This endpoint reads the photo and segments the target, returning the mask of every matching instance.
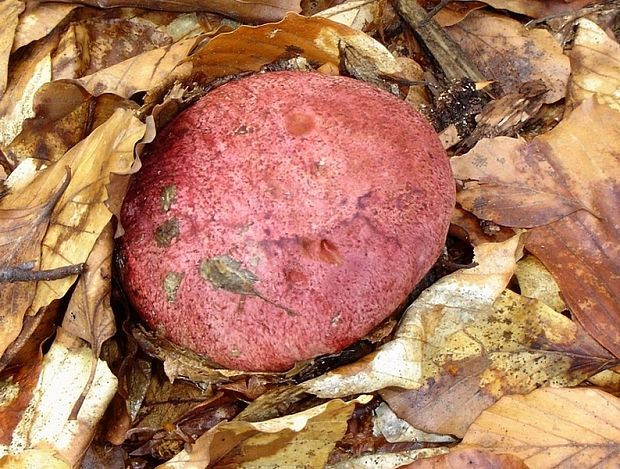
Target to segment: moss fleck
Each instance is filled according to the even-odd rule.
[[[165,277],[163,281],[163,287],[166,294],[166,298],[168,302],[172,302],[176,301],[176,297],[178,289],[185,275],[184,273],[172,272],[168,272]]]
[[[175,218],[166,221],[160,225],[158,227],[155,231],[155,240],[158,247],[169,247],[173,239],[178,237],[180,233],[178,220]]]
[[[174,185],[166,186],[162,189],[161,194],[161,209],[164,213],[169,211],[172,205],[176,202],[177,198],[177,193],[175,184]]]

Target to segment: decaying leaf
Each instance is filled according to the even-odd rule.
[[[18,454],[14,454],[6,455],[0,458],[0,466],[8,468],[21,468],[25,469],[45,467],[47,469],[71,469],[72,466],[61,458],[53,451],[42,449],[33,449],[31,450],[27,450]]]
[[[519,22],[508,17],[476,10],[449,30],[450,35],[462,46],[487,79],[497,81],[505,93],[516,93],[523,83],[542,80],[548,90],[544,97],[544,103],[552,103],[564,97],[570,70],[569,60],[563,53],[562,48],[548,31],[536,28],[528,29]]]
[[[61,332],[43,360],[37,384],[19,422],[0,449],[0,455],[12,454],[17,455],[25,450],[44,448],[72,465],[76,464],[92,439],[96,423],[100,420],[116,390],[117,380],[103,361],[98,361],[95,378],[76,420],[68,420],[75,402],[79,397],[89,376],[93,353],[91,349],[80,344]]]
[[[536,138],[528,144],[521,140],[502,138],[482,141],[467,154],[451,159],[455,177],[464,182],[464,187],[456,196],[460,204],[480,218],[510,227],[535,227],[529,234],[527,247],[552,273],[569,308],[586,330],[610,351],[620,357],[620,226],[618,222],[620,167],[620,113],[590,100],[584,102],[551,131]]]
[[[595,389],[547,389],[539,389],[525,396],[507,396],[482,413],[468,430],[460,446],[464,448],[481,448],[496,454],[512,454],[522,459],[528,467],[540,469],[566,467],[592,468],[597,467],[616,467],[620,461],[620,399]]]
[[[367,403],[371,396],[360,396],[355,400],[346,403],[340,400],[334,400],[302,412],[261,422],[232,421],[220,424],[199,438],[193,446],[191,452],[183,451],[159,467],[163,469],[174,469],[181,465],[185,468],[202,468],[215,463],[221,467],[324,467],[330,452],[346,431],[348,421],[356,403]]]
[[[337,5],[317,13],[315,16],[329,19],[360,31],[370,24],[377,20],[380,13],[380,6],[378,0],[353,0]]]
[[[620,111],[620,45],[606,34],[606,32],[590,20],[584,18],[577,21],[577,29],[572,48],[569,53],[572,69],[571,78],[568,89],[568,99],[574,106],[594,95],[597,101]]]
[[[8,67],[9,59],[14,40],[15,33],[18,23],[19,14],[24,10],[25,6],[23,2],[19,0],[7,0],[0,3],[0,18],[2,18],[3,24],[0,30],[0,97],[4,93],[7,83]]]
[[[77,264],[85,262],[95,242],[110,219],[112,214],[105,204],[108,197],[107,187],[112,174],[127,174],[131,172],[135,144],[144,136],[145,125],[136,118],[131,111],[119,109],[107,121],[92,132],[88,137],[72,148],[57,162],[41,173],[31,184],[40,184],[41,180],[54,177],[59,168],[67,167],[71,169],[72,178],[67,188],[58,202],[52,215],[50,225],[43,240],[41,269],[51,269],[70,264]],[[47,282],[39,282],[31,309],[34,313],[57,298],[61,298],[75,281],[74,277]]]

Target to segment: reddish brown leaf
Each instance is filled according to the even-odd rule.
[[[528,466],[521,459],[516,456],[508,454],[495,454],[481,450],[475,449],[458,449],[447,454],[425,459],[421,459],[405,466],[402,466],[398,469],[459,469],[469,467],[479,469],[528,469]]]
[[[620,114],[604,105],[586,101],[576,109],[553,130],[535,139],[529,144],[519,140],[500,138],[483,141],[467,154],[453,159],[454,175],[465,183],[457,198],[463,207],[480,217],[502,225],[516,227],[536,227],[531,233],[526,247],[537,256],[553,274],[568,306],[585,328],[603,345],[620,357],[620,227],[618,220],[620,205]]]

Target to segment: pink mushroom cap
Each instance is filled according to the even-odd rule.
[[[303,72],[272,72],[232,81],[213,90],[164,128],[143,158],[143,166],[131,185],[123,206],[121,220],[125,233],[120,242],[124,287],[133,305],[146,323],[172,341],[204,355],[225,368],[259,371],[283,371],[302,360],[339,351],[360,339],[399,308],[439,256],[444,245],[456,193],[448,159],[434,130],[416,110],[391,94],[354,79]]]

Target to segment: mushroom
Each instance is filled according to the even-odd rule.
[[[163,129],[143,159],[143,167],[131,185],[120,218],[125,231],[121,241],[124,286],[130,300],[145,322],[170,340],[207,357],[225,368],[254,371],[284,371],[300,361],[341,350],[363,337],[397,310],[437,259],[444,245],[456,193],[448,159],[434,130],[413,107],[382,90],[351,78],[326,76],[310,72],[271,72],[229,82],[210,92]]]

